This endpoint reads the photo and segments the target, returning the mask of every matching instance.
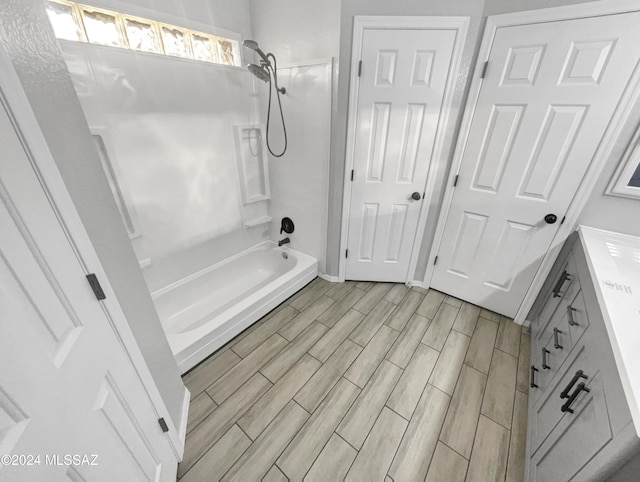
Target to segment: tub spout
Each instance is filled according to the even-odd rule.
[[[290,243],[290,239],[287,237],[278,242],[278,246],[280,247],[286,244]]]

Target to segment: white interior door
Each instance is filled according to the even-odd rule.
[[[0,94],[0,143],[2,150],[0,171],[0,455],[10,455],[0,462],[0,480],[19,481],[89,480],[94,481],[175,480],[177,460],[158,423],[154,408],[110,319],[88,284],[83,263],[71,242],[43,185],[27,147],[15,127]]]
[[[354,159],[348,228],[348,252],[346,262],[346,279],[400,282],[406,282],[410,259],[441,111],[456,35],[456,30],[417,30],[365,29],[363,35],[355,134]]]
[[[640,39],[640,12],[616,15],[498,28],[495,35],[466,145],[431,284],[434,288],[511,317],[515,314],[589,166],[627,84],[638,63]],[[557,222],[549,225],[544,218],[549,214],[557,216]]]

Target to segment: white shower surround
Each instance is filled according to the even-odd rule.
[[[184,373],[207,357],[315,278],[318,273],[318,261],[314,258],[289,248],[281,248],[271,241],[266,241],[256,246],[152,293],[152,297],[180,370]]]

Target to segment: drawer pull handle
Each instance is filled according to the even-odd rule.
[[[544,369],[548,369],[552,368],[547,364],[547,354],[549,354],[551,352],[545,348],[542,348],[542,368]]]
[[[553,332],[554,330],[554,348],[562,350],[563,348],[559,341],[559,334],[563,333],[558,328],[554,327]]]
[[[531,365],[530,370],[530,388],[538,388],[538,386],[535,382],[535,372],[539,371],[538,370],[534,365]]]
[[[576,382],[580,379],[588,379],[588,375],[587,377],[582,370],[577,370],[573,377],[569,383],[561,393],[560,396],[561,399],[567,398],[569,397],[569,393],[573,387]]]
[[[577,310],[571,306],[568,306],[567,308],[568,318],[568,322],[570,326],[577,326],[578,324],[575,320],[574,316],[574,312]]]
[[[589,393],[590,389],[586,388],[585,384],[581,382],[578,385],[575,390],[561,408],[561,411],[564,412],[574,413],[574,410],[570,408],[570,407],[577,397],[582,391]]]
[[[553,290],[553,298],[561,297],[561,296],[560,292],[565,281],[566,281],[571,279],[569,274],[565,269]]]

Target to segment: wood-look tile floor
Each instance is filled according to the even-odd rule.
[[[330,481],[347,480],[376,481],[524,481],[528,384],[529,331],[501,316],[433,290],[428,291],[399,284],[360,282],[333,284],[318,278],[183,377],[192,397],[184,458],[177,473],[181,481],[239,480],[244,482],[286,480]]]

